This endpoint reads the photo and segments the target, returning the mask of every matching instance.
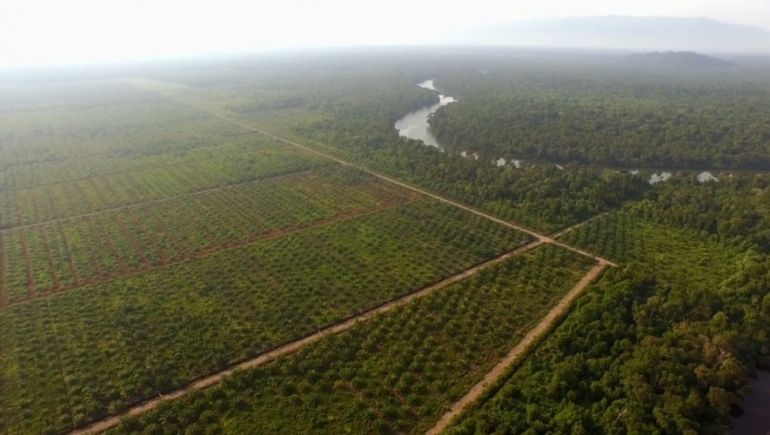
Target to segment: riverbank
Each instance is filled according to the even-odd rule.
[[[439,108],[457,101],[452,97],[439,94],[439,103],[409,113],[400,119],[396,121],[395,126],[401,136],[416,140],[421,140],[427,145],[435,147],[443,150],[443,148],[435,137],[430,131],[428,120],[432,114],[436,112]],[[434,80],[427,80],[417,85],[417,86],[435,91]]]

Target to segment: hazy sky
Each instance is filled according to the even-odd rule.
[[[404,44],[429,41],[459,27],[490,23],[538,18],[596,15],[706,16],[714,19],[769,28],[770,24],[770,0],[518,0],[498,1],[488,0],[442,1],[422,0],[288,0],[220,1],[116,0],[81,1],[75,0],[0,0],[0,65],[63,63],[156,56],[171,53],[188,53],[295,46]]]

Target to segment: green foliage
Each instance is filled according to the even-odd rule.
[[[256,183],[247,183],[143,203],[114,211],[12,230],[0,234],[0,238],[9,249],[7,262],[9,296],[6,302],[12,303],[47,293],[65,291],[88,284],[147,269],[159,267],[230,248],[241,246],[284,233],[408,202],[417,198],[416,194],[394,186],[358,170],[331,165],[324,169],[262,180]]]
[[[461,103],[444,106],[430,120],[431,129],[438,138],[453,149],[548,161],[592,163],[610,166],[674,168],[725,168],[770,169],[770,130],[764,120],[770,112],[765,102],[770,96],[770,82],[755,71],[739,68],[723,71],[659,71],[642,69],[606,62],[585,61],[568,64],[531,60],[522,62],[497,62],[489,66],[487,75],[476,72],[448,72],[440,82],[450,95],[459,97]]]
[[[770,252],[770,177],[766,174],[735,174],[729,176],[725,174],[718,182],[698,183],[694,177],[674,180],[662,184],[648,195],[647,199],[629,207],[630,212],[640,217],[674,227],[685,227],[709,235],[743,249],[747,249],[756,246],[766,253]]]
[[[589,223],[565,235],[565,240],[622,263],[621,269],[610,272],[579,301],[575,310],[554,334],[545,341],[488,401],[467,414],[449,433],[601,433],[722,434],[726,430],[732,408],[741,402],[749,373],[770,364],[770,314],[765,303],[770,275],[770,259],[764,251],[764,219],[741,219],[763,210],[767,201],[763,195],[764,177],[745,177],[703,184],[691,181],[665,183],[648,194],[648,198]]]
[[[51,422],[70,421],[77,427],[151,397],[183,386],[195,379],[255,355],[423,287],[521,245],[529,238],[509,228],[436,201],[423,200],[208,256],[74,290],[49,299],[40,299],[0,310],[0,323],[4,329],[24,332],[0,336],[0,401],[2,433],[40,432]],[[55,359],[49,354],[39,358],[40,342],[50,342]],[[68,395],[56,396],[66,382]],[[48,371],[46,379],[35,377],[41,371]],[[17,405],[30,399],[26,409]],[[39,383],[50,377],[58,381]]]
[[[394,114],[403,115],[419,105],[426,91],[415,86],[409,77],[393,70],[388,76],[360,72],[346,73],[341,69],[339,74],[349,74],[348,80],[355,84],[335,87],[328,83],[317,83],[305,76],[275,81],[283,93],[294,92],[297,98],[329,101],[330,106],[339,97],[345,101],[333,109],[326,105],[308,105],[290,110],[244,109],[225,102],[242,99],[245,94],[256,100],[267,98],[265,85],[236,85],[240,91],[235,95],[223,92],[218,96],[225,101],[199,101],[207,95],[202,91],[190,91],[179,98],[198,99],[196,104],[210,104],[220,110],[238,110],[228,116],[281,134],[301,143],[406,181],[505,218],[548,232],[579,222],[601,212],[615,208],[631,199],[640,197],[650,187],[644,180],[626,173],[609,173],[600,167],[568,165],[561,171],[553,165],[540,164],[520,170],[510,166],[498,167],[495,162],[499,157],[509,157],[509,153],[480,151],[478,159],[462,157],[459,152],[444,152],[417,142],[399,137],[393,126]],[[405,93],[413,95],[414,100],[396,97]],[[318,86],[308,86],[306,80]],[[383,83],[392,91],[384,90]]]
[[[32,174],[27,179],[24,165],[6,173],[8,188],[0,190],[0,227],[5,229],[97,212],[216,188],[314,169],[330,164],[328,160],[279,143],[272,139],[261,137],[244,137],[230,142],[181,154],[170,154],[127,160],[105,158],[90,168],[97,173],[79,173],[77,165],[49,164],[31,169]],[[47,179],[37,181],[34,173],[47,173]]]
[[[651,187],[643,177],[599,167],[770,168],[766,71],[738,67],[726,72],[656,72],[617,65],[610,61],[563,60],[506,51],[458,52],[430,51],[398,55],[334,54],[207,65],[182,63],[138,73],[147,79],[33,86],[3,86],[0,90],[0,230],[0,377],[0,432],[12,434],[67,432],[404,295],[508,251],[530,239],[520,233],[212,116],[222,114],[541,231],[554,231],[609,210],[620,209],[565,234],[563,239],[621,263],[578,301],[576,309],[488,401],[473,409],[452,431],[458,433],[723,433],[731,407],[740,402],[748,372],[770,364],[770,258],[768,176],[738,175],[703,184],[685,176]],[[125,421],[115,432],[257,433],[262,432],[395,433],[424,431],[538,321],[590,266],[587,258],[547,245],[266,366],[236,374],[217,387],[173,401],[140,418]],[[448,145],[444,152],[399,137],[392,123],[406,112],[437,101],[435,93],[414,86],[428,77],[461,102],[441,109],[431,120],[433,131]],[[522,170],[494,164],[500,158],[528,160]]]
[[[217,433],[424,433],[440,416],[493,366],[593,265],[590,259],[556,246],[543,246],[530,253],[514,257],[481,273],[469,280],[455,284],[304,349],[298,354],[286,357],[265,366],[239,372],[209,390],[164,404],[149,414],[125,421],[111,433],[162,433],[191,431],[202,422],[193,416],[206,415],[207,430]]]
[[[725,266],[712,276],[717,288],[690,284],[685,291],[677,281],[657,273],[658,269],[635,263],[620,271],[612,271],[584,297],[566,321],[525,363],[491,399],[465,416],[449,433],[663,433],[722,434],[726,429],[731,407],[739,403],[747,377],[754,367],[754,359],[760,350],[766,355],[770,343],[765,332],[770,320],[752,300],[763,292],[752,292],[753,285],[739,286],[734,284],[748,278],[768,280],[770,271],[766,258],[749,255]]]

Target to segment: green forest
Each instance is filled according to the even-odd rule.
[[[458,98],[463,103],[449,105],[439,110],[430,120],[431,131],[451,149],[482,152],[522,159],[590,163],[613,167],[640,168],[743,169],[770,170],[768,111],[767,100],[770,95],[767,73],[759,76],[743,71],[697,70],[665,71],[622,65],[571,64],[562,69],[553,63],[537,63],[497,65],[493,72],[449,75],[440,79],[441,89]]]
[[[766,205],[766,176],[700,185],[685,181],[669,184],[640,201],[567,234],[565,239],[622,262],[624,266],[610,272],[583,297],[572,314],[486,401],[467,414],[447,433],[656,433],[721,434],[727,431],[732,413],[746,393],[749,376],[757,370],[770,367],[770,297],[766,291],[770,282],[770,252],[761,235],[769,230],[762,218],[754,219]],[[712,209],[696,211],[695,206]],[[703,204],[708,197],[714,204]]]

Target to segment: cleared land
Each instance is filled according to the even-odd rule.
[[[753,107],[763,113],[762,98],[747,102],[735,95],[761,95],[766,89],[766,70],[737,68],[728,74],[662,71],[615,69],[604,60],[565,63],[477,53],[463,58],[420,56],[385,59],[358,52],[355,56],[325,57],[322,62],[283,62],[285,68],[245,62],[226,69],[154,74],[154,79],[186,83],[175,87],[176,98],[192,101],[192,106],[233,119],[498,217],[550,234],[607,211],[621,209],[636,220],[623,230],[626,245],[600,251],[611,254],[622,267],[609,271],[576,302],[566,328],[558,328],[548,346],[539,348],[535,361],[512,390],[510,396],[468,432],[611,433],[725,433],[731,408],[741,401],[749,372],[768,363],[767,258],[768,246],[768,177],[751,174],[717,174],[719,181],[702,182],[695,175],[677,171],[669,181],[650,186],[645,172],[608,170],[576,161],[636,166],[710,168],[765,166],[762,124],[741,123],[736,130],[724,112]],[[397,136],[392,120],[437,98],[413,84],[434,75],[442,88],[462,102],[438,112],[431,122],[446,143],[445,153]],[[547,161],[524,162],[520,169],[499,160],[526,157]],[[572,139],[582,135],[589,143],[606,142],[609,147],[583,147]],[[451,116],[456,110],[475,112],[476,121]],[[196,403],[178,411],[181,419],[199,410]],[[659,106],[674,107],[675,116],[660,116]],[[568,120],[570,108],[593,107],[598,110],[573,110],[572,126]],[[521,134],[510,136],[510,128],[519,128]],[[501,103],[496,110],[488,104],[491,100]],[[490,74],[478,74],[483,63]],[[390,412],[383,421],[397,421]],[[629,120],[636,128],[623,129]],[[657,153],[662,147],[675,153]],[[536,110],[519,110],[527,104]],[[712,249],[701,253],[693,247]]]
[[[67,181],[34,185],[15,189],[6,189],[0,192],[0,208],[3,212],[0,222],[0,229],[10,229],[108,211],[192,193],[209,191],[221,187],[310,170],[328,164],[317,157],[297,150],[292,150],[272,140],[255,136],[246,136],[236,143],[216,145],[198,152],[192,151],[182,161],[163,166],[144,166],[128,171],[83,178],[74,177]]]
[[[526,233],[546,243],[556,244],[565,248],[595,259],[598,261],[603,261],[613,266],[617,266],[609,260],[598,257],[591,253],[566,244],[518,224],[503,220],[486,213],[460,203],[432,193],[424,189],[402,182],[368,169],[360,165],[354,164],[317,149],[296,142],[271,133],[267,131],[241,122],[232,118],[217,113],[217,111],[211,111],[211,115],[249,130],[253,131],[290,145],[297,148],[313,153],[347,166],[351,166],[378,178],[406,189],[409,189],[447,204],[451,205],[522,232]],[[207,107],[202,110],[210,110]]]
[[[306,337],[282,346],[259,356],[197,381],[184,388],[148,401],[132,408],[121,414],[110,417],[73,432],[72,435],[103,432],[120,424],[121,420],[128,417],[135,417],[151,411],[163,403],[213,386],[223,381],[226,377],[234,374],[239,371],[261,366],[284,356],[296,353],[306,346],[317,342],[333,334],[339,334],[379,315],[405,305],[418,298],[424,297],[436,291],[466,279],[486,269],[503,262],[514,256],[540,246],[541,242],[535,241],[513,251],[452,276],[437,283],[362,313],[350,319],[326,328]]]

